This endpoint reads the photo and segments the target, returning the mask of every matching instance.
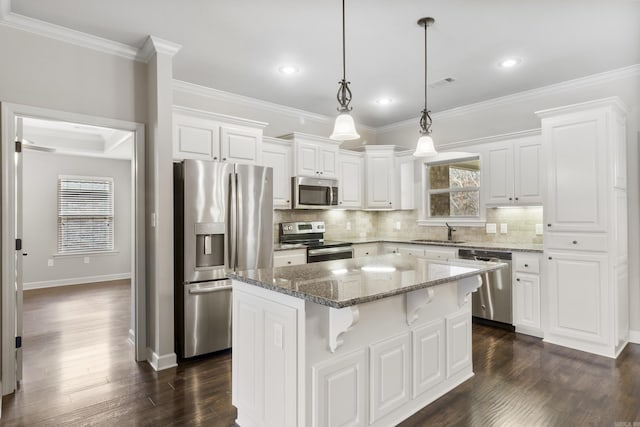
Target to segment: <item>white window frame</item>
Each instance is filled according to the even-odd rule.
[[[115,252],[115,187],[113,177],[80,176],[72,175],[59,175],[57,181],[57,256],[84,254],[106,254]],[[64,250],[63,235],[61,228],[64,218],[71,215],[61,215],[61,203],[62,199],[61,190],[61,183],[63,180],[83,182],[104,182],[110,184],[110,213],[107,215],[102,214],[98,215],[88,212],[84,217],[102,220],[106,219],[110,220],[110,232],[108,235],[108,247],[101,247],[95,246],[84,249],[78,248],[70,250]]]

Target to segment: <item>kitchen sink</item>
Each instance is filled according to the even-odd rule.
[[[427,239],[416,239],[411,241],[414,241],[412,242],[425,243],[445,243],[458,244],[465,243],[465,241],[457,240],[447,240]]]

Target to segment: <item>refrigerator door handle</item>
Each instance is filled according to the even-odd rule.
[[[229,255],[230,259],[229,264],[229,268],[235,271],[237,267],[237,230],[238,224],[237,217],[238,213],[237,198],[237,173],[232,173],[230,176],[230,192],[229,215]]]

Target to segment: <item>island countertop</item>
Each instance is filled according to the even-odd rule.
[[[342,308],[373,301],[416,290],[459,280],[507,267],[505,263],[459,260],[434,260],[403,254],[389,254],[377,256],[347,259],[293,266],[242,271],[230,273],[229,278],[324,305],[335,308]]]

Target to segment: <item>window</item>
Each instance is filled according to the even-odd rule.
[[[426,210],[428,218],[433,219],[445,218],[450,219],[480,219],[480,161],[477,156],[469,158],[450,160],[439,162],[426,163]]]
[[[114,249],[113,214],[113,179],[108,177],[103,178],[67,176],[59,176],[58,181],[58,253],[67,253],[111,251]]]

